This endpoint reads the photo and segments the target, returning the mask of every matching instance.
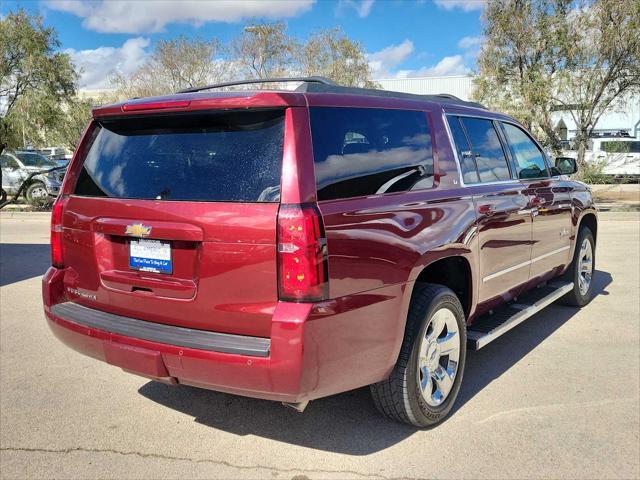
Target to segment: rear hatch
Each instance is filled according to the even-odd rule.
[[[63,218],[63,242],[66,296],[71,300],[93,308],[148,321],[199,329],[265,337],[269,336],[272,316],[277,300],[276,229],[282,166],[285,109],[233,110],[143,115],[95,120],[90,130],[84,158],[75,160],[73,166],[75,182],[66,201]]]

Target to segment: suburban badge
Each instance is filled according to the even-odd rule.
[[[152,227],[150,226],[146,226],[140,223],[136,224],[132,224],[126,226],[125,234],[136,237],[146,237],[150,235]]]

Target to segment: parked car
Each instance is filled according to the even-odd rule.
[[[612,177],[623,177],[637,180],[640,179],[640,139],[626,135],[601,135],[590,138],[588,144],[588,148],[585,153],[585,161],[592,163],[603,163],[603,173]],[[567,157],[577,158],[577,151],[563,151],[563,155]]]
[[[48,159],[39,153],[27,151],[9,151],[0,155],[0,167],[2,171],[2,188],[10,195],[15,194],[30,174],[34,172],[44,171],[60,166],[55,162]],[[27,201],[32,202],[52,196],[58,196],[64,175],[64,171],[55,171],[32,177],[28,186],[24,191],[24,196]]]
[[[53,209],[51,232],[52,266],[43,278],[44,311],[53,334],[73,349],[131,372],[170,384],[183,384],[282,402],[302,412],[309,401],[370,384],[374,403],[389,418],[421,427],[436,425],[450,413],[462,383],[467,348],[480,349],[558,298],[579,308],[592,300],[597,223],[596,210],[587,187],[566,177],[577,169],[575,160],[564,158],[552,165],[535,139],[513,118],[449,96],[423,96],[337,86],[326,79],[310,78],[296,91],[211,92],[216,86],[193,89],[168,97],[137,99],[96,109]]]

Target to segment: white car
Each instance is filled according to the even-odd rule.
[[[634,137],[614,136],[603,136],[601,137],[594,137],[589,140],[589,148],[586,152],[585,160],[588,162],[605,162],[603,173],[607,175],[618,176],[640,176],[640,139]],[[578,153],[574,151],[565,151],[562,155],[575,158]]]

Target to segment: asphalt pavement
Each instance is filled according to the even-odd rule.
[[[48,215],[36,213],[0,214],[0,478],[265,478],[270,479],[407,478],[640,478],[640,213],[602,213],[600,220],[595,279],[597,297],[583,310],[553,305],[478,352],[470,352],[460,396],[451,417],[437,428],[423,431],[388,421],[378,415],[365,388],[312,402],[301,415],[278,404],[187,387],[159,384],[80,355],[59,343],[48,330],[41,309],[40,277],[49,265]]]

